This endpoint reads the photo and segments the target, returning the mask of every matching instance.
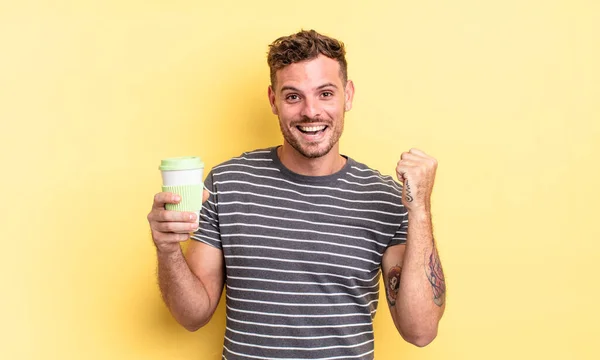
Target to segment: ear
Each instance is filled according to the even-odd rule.
[[[348,80],[346,85],[345,88],[345,110],[346,112],[351,110],[354,94],[355,91],[353,82],[350,80]]]
[[[273,86],[269,86],[268,89],[268,96],[272,112],[274,113],[272,114],[278,115],[278,110],[275,101],[276,101],[276,97],[275,92],[272,87]]]

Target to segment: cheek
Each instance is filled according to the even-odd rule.
[[[332,102],[325,105],[323,108],[328,115],[329,113],[332,118],[336,118],[340,116],[344,111],[345,103],[342,101],[335,101],[337,102]]]
[[[327,109],[323,112],[326,114],[327,119],[331,121],[336,122],[340,120],[342,116],[342,112],[338,109],[337,108],[333,108],[331,109]]]
[[[299,110],[295,106],[287,104],[282,104],[279,108],[279,115],[282,121],[289,121],[295,119],[299,117]]]

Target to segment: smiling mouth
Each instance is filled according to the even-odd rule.
[[[301,132],[305,134],[311,135],[315,135],[320,133],[324,131],[329,126],[324,125],[320,125],[322,126],[296,126],[297,129]]]

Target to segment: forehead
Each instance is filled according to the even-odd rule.
[[[291,86],[299,89],[308,90],[312,89],[327,83],[332,83],[337,85],[342,88],[342,81],[339,63],[335,60],[319,54],[317,58],[296,63],[291,64],[276,72],[276,82],[278,90],[285,86]]]

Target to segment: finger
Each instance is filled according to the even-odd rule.
[[[396,169],[396,173],[399,181],[403,183],[406,181],[406,180],[414,170],[414,169],[418,168],[419,164],[415,162],[410,160],[400,160],[397,165]]]
[[[193,212],[174,211],[161,209],[159,210],[154,210],[153,213],[154,215],[151,220],[159,222],[193,222],[197,221],[197,214]]]
[[[425,158],[422,157],[422,156],[410,153],[411,152],[405,152],[401,154],[401,160],[404,160],[419,161]]]
[[[169,233],[155,232],[154,234],[154,238],[156,242],[163,243],[176,243],[185,241],[189,239],[190,235],[189,233]]]
[[[153,209],[164,209],[165,204],[169,203],[170,204],[176,204],[180,202],[181,200],[180,196],[176,194],[168,192],[160,192],[162,193],[158,193],[154,196]]]
[[[411,148],[409,151],[409,153],[422,157],[429,158],[430,156],[426,154],[426,153],[419,149],[415,148]]]
[[[187,233],[194,232],[198,228],[198,224],[195,222],[191,223],[187,222],[157,222],[153,226],[155,230],[164,233]]]
[[[403,166],[398,166],[396,169],[396,174],[399,182],[403,183],[405,182],[407,178],[407,174],[408,168]]]
[[[426,154],[420,150],[412,148],[408,153],[403,153],[402,159],[417,161],[422,164],[432,168],[436,170],[438,163],[436,159]]]
[[[419,167],[419,162],[417,162],[413,160],[400,160],[397,164],[396,170],[398,171],[400,170],[404,170],[404,173],[406,170],[410,170],[412,168]]]
[[[433,157],[418,149],[413,148],[413,149],[410,150],[410,153],[421,157],[427,160],[432,166],[437,167],[438,163],[436,159],[436,158]]]
[[[203,203],[207,201],[210,195],[211,194],[207,191],[209,190],[204,189],[203,193],[203,197],[202,202]]]

